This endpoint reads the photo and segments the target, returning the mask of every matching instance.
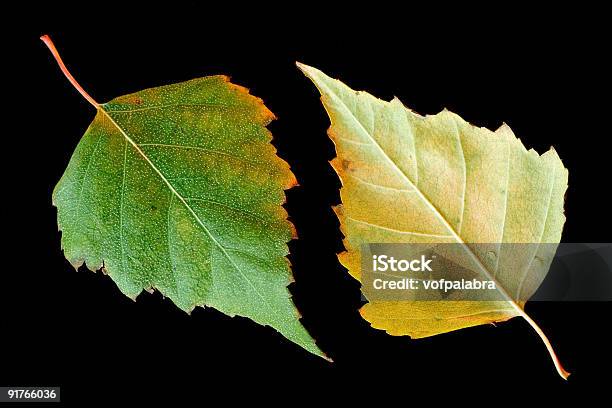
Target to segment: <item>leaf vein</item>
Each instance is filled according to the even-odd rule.
[[[243,214],[259,221],[265,226],[269,226],[271,224],[262,218],[255,214],[247,210],[232,206],[225,203],[219,202],[218,201],[206,198],[194,197],[185,197],[185,201],[196,201],[209,202],[229,209]]]
[[[126,177],[127,155],[127,139],[124,146],[124,157],[123,166],[122,183],[120,201],[120,209],[119,213],[120,221],[120,241],[122,264],[123,274],[127,274],[127,270],[125,262],[125,247],[123,233],[124,227],[123,220],[124,206],[125,184]]]
[[[413,192],[416,190],[414,189],[399,189],[394,187],[375,184],[367,181],[355,175],[348,172],[346,174],[351,178],[355,179],[356,180],[365,185],[368,185],[377,188],[386,189],[395,191],[400,192]]]
[[[80,211],[82,204],[82,198],[85,185],[88,178],[91,165],[94,159],[98,149],[100,142],[102,138],[102,133],[100,133],[93,151],[90,156],[83,178],[81,182],[81,186],[78,197],[77,202],[77,206],[75,219],[79,219]]]
[[[457,125],[456,121],[453,119],[457,133],[457,139],[461,155],[463,167],[463,189],[462,191],[461,202],[460,219],[458,223],[457,230],[458,234],[461,234],[462,229],[462,225],[465,211],[465,201],[467,185],[467,167],[464,150],[461,138],[461,131]]]
[[[110,109],[106,110],[106,112],[111,113],[127,113],[140,112],[152,110],[156,109],[175,108],[218,108],[233,109],[244,110],[245,108],[235,105],[213,104],[186,104],[167,104],[163,105],[151,106],[141,108],[131,109],[116,109],[118,110]]]
[[[347,216],[347,219],[351,220],[355,222],[360,223],[376,228],[393,232],[397,232],[397,233],[413,235],[426,237],[443,238],[452,238],[452,235],[447,235],[433,234],[418,232],[408,231],[404,231],[391,228],[377,224],[372,223],[362,220]]]
[[[553,170],[551,173],[550,191],[548,197],[546,211],[546,215],[542,227],[534,255],[531,258],[529,263],[523,272],[523,275],[517,290],[516,298],[518,302],[519,301],[523,286],[524,283],[529,273],[532,264],[541,246],[544,233],[548,219],[549,214],[552,200],[552,194],[554,190],[554,183],[556,174],[556,167],[553,166]]]
[[[510,166],[510,142],[508,138],[506,143],[507,149],[507,155],[506,178],[505,194],[504,203],[504,217],[502,223],[501,235],[499,240],[495,268],[493,276],[495,279],[497,276],[499,264],[499,260],[501,256],[501,247],[503,242],[505,231],[506,219],[508,215],[507,207],[508,203],[509,190]]]
[[[180,145],[173,144],[151,143],[144,143],[142,144],[137,144],[141,147],[158,147],[173,148],[191,150],[195,150],[202,151],[206,153],[223,155],[242,162],[250,164],[258,164],[260,163],[249,161],[238,156],[233,155],[229,153],[213,149],[198,146]]]

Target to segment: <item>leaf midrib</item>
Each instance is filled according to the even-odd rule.
[[[403,170],[389,157],[376,140],[354,114],[342,99],[331,89],[320,81],[315,82],[327,90],[327,94],[335,98],[345,109],[377,148],[383,156],[402,177],[408,182],[409,186],[415,189],[415,192],[428,207],[432,210],[435,215],[447,229],[455,240],[461,245],[474,260],[480,269],[495,283],[498,290],[521,316],[525,317],[526,313],[524,311],[506,291],[502,285],[496,280],[482,263],[478,257],[464,241],[437,208],[413,182]]]
[[[174,187],[164,175],[138,145],[104,108],[101,104],[98,108],[110,121],[132,146],[136,151],[162,180],[169,189],[181,202],[194,218],[199,225],[221,251],[225,257],[229,260],[231,264],[240,274],[251,287],[254,291],[275,314],[277,314],[277,312],[259,291],[251,281],[238,266],[227,252],[225,248],[207,228],[193,209]]]

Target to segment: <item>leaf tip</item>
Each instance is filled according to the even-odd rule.
[[[317,69],[313,67],[296,61],[296,66],[308,77],[312,79],[318,70]]]

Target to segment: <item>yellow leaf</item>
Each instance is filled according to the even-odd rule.
[[[430,336],[472,326],[503,321],[518,316],[524,317],[544,341],[560,375],[565,379],[569,375],[560,364],[550,343],[540,328],[523,310],[524,300],[532,295],[545,277],[561,235],[564,222],[563,207],[568,174],[554,148],[540,156],[533,150],[527,150],[505,124],[495,132],[471,125],[455,114],[445,110],[436,115],[423,117],[409,110],[397,98],[387,103],[365,92],[357,92],[314,68],[298,63],[299,68],[315,83],[322,96],[322,101],[331,119],[329,134],[336,146],[337,156],[331,163],[342,181],[341,204],[336,209],[345,239],[346,252],[340,254],[340,261],[357,280],[361,278],[361,245],[373,243],[456,243],[466,252],[482,275],[495,281],[501,296],[499,301],[371,301],[360,310],[361,315],[375,327],[394,335],[409,335],[416,338]],[[505,253],[501,243],[530,243],[522,253]],[[487,257],[483,243],[494,243],[493,257]],[[533,263],[536,257],[547,261]]]

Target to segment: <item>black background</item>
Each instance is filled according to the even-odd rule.
[[[336,154],[326,133],[329,123],[314,86],[295,68],[294,61],[305,62],[350,85],[389,101],[395,95],[419,114],[435,113],[446,107],[472,123],[495,129],[505,120],[526,145],[542,153],[553,144],[569,171],[564,242],[611,242],[610,204],[605,194],[609,188],[609,63],[604,61],[610,46],[600,10],[587,9],[452,9],[445,6],[352,6],[350,10],[312,3],[289,6],[221,4],[202,7],[172,2],[164,6],[144,5],[130,10],[122,3],[50,10],[44,7],[12,15],[16,19],[27,15],[32,29],[11,33],[20,43],[11,65],[18,72],[4,78],[5,85],[18,91],[4,110],[4,122],[13,126],[3,139],[5,249],[0,285],[2,292],[0,385],[60,385],[65,403],[189,397],[203,402],[213,395],[229,401],[245,396],[292,404],[305,398],[326,401],[329,390],[346,398],[395,395],[409,404],[413,394],[431,391],[429,397],[460,396],[475,399],[486,389],[518,404],[527,388],[545,396],[584,388],[596,393],[609,382],[611,303],[529,303],[526,310],[548,335],[571,376],[568,383],[559,378],[540,339],[521,318],[494,326],[482,326],[416,341],[374,330],[359,315],[359,286],[340,265],[335,254],[342,250],[341,235],[331,206],[339,203],[339,182],[328,162]],[[94,109],[68,84],[38,36],[50,34],[72,73],[98,102],[146,88],[223,72],[264,100],[278,118],[270,127],[280,156],[289,162],[301,185],[287,192],[287,209],[300,237],[289,244],[295,280],[290,288],[304,324],[334,364],[308,354],[273,331],[242,318],[229,318],[211,309],[196,309],[190,317],[156,294],[143,293],[135,303],[121,294],[108,277],[83,270],[76,273],[62,255],[51,194],[81,136],[94,115]],[[57,16],[70,17],[70,26],[60,23]],[[281,398],[280,389],[292,393]]]

